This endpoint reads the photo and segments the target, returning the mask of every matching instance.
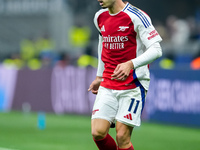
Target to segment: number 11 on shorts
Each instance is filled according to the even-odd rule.
[[[136,113],[139,105],[139,102],[141,101],[137,100],[135,101],[134,97],[133,99],[132,97],[131,102],[128,110],[130,113],[133,107],[133,105],[136,101],[136,103],[133,113]]]

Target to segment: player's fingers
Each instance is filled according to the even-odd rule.
[[[89,86],[88,91],[91,91],[93,89],[90,87]]]
[[[116,77],[122,72],[118,66],[117,66],[115,70],[111,76],[114,77]]]
[[[114,71],[113,73],[115,74],[118,70],[119,72],[120,65],[117,65],[117,66]]]
[[[94,94],[97,94],[98,92],[98,90],[92,90],[93,95]]]
[[[127,80],[125,79],[129,76],[126,75],[124,75],[118,78],[117,79],[117,80],[121,80],[122,81]]]
[[[122,72],[121,71],[118,75],[117,72],[115,75],[114,73],[111,79],[118,79],[122,77],[124,77],[124,73]]]
[[[93,87],[91,84],[90,87],[89,86],[88,91],[90,91],[94,88]]]

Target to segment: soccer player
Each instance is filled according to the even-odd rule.
[[[141,122],[141,115],[144,105],[147,92],[149,86],[150,78],[148,64],[161,57],[162,51],[159,42],[162,40],[152,24],[148,15],[143,11],[127,2],[125,3],[121,0],[98,0],[98,1],[103,9],[99,10],[95,15],[94,19],[94,23],[99,32],[98,58],[99,60],[96,79],[91,84],[88,90],[97,95],[93,108],[91,124],[92,134],[94,140],[99,150],[134,150],[131,140],[131,134],[134,126],[140,126]],[[116,122],[116,138],[117,144],[115,141],[109,134],[110,125],[114,122]]]

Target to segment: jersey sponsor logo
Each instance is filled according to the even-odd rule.
[[[105,32],[105,28],[104,24],[101,28],[101,31],[104,32]]]
[[[128,41],[128,36],[113,36],[107,35],[109,36],[103,36],[103,42],[123,42]]]
[[[125,45],[124,47],[124,42],[125,42],[129,40],[128,37],[129,36],[113,36],[107,35],[109,36],[103,36],[104,47],[107,49],[124,49]]]
[[[130,112],[129,114],[125,115],[124,118],[131,120],[132,120],[132,116]]]
[[[154,30],[148,34],[150,35],[148,38],[148,40],[150,40],[157,36],[158,35],[159,35],[156,30]]]
[[[117,31],[124,31],[130,27],[128,26],[119,26],[119,30]]]

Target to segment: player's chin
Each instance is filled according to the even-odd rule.
[[[104,6],[102,6],[101,5],[102,9],[106,9],[108,7]]]
[[[105,5],[107,4],[103,4],[100,6],[104,9],[109,8]]]

